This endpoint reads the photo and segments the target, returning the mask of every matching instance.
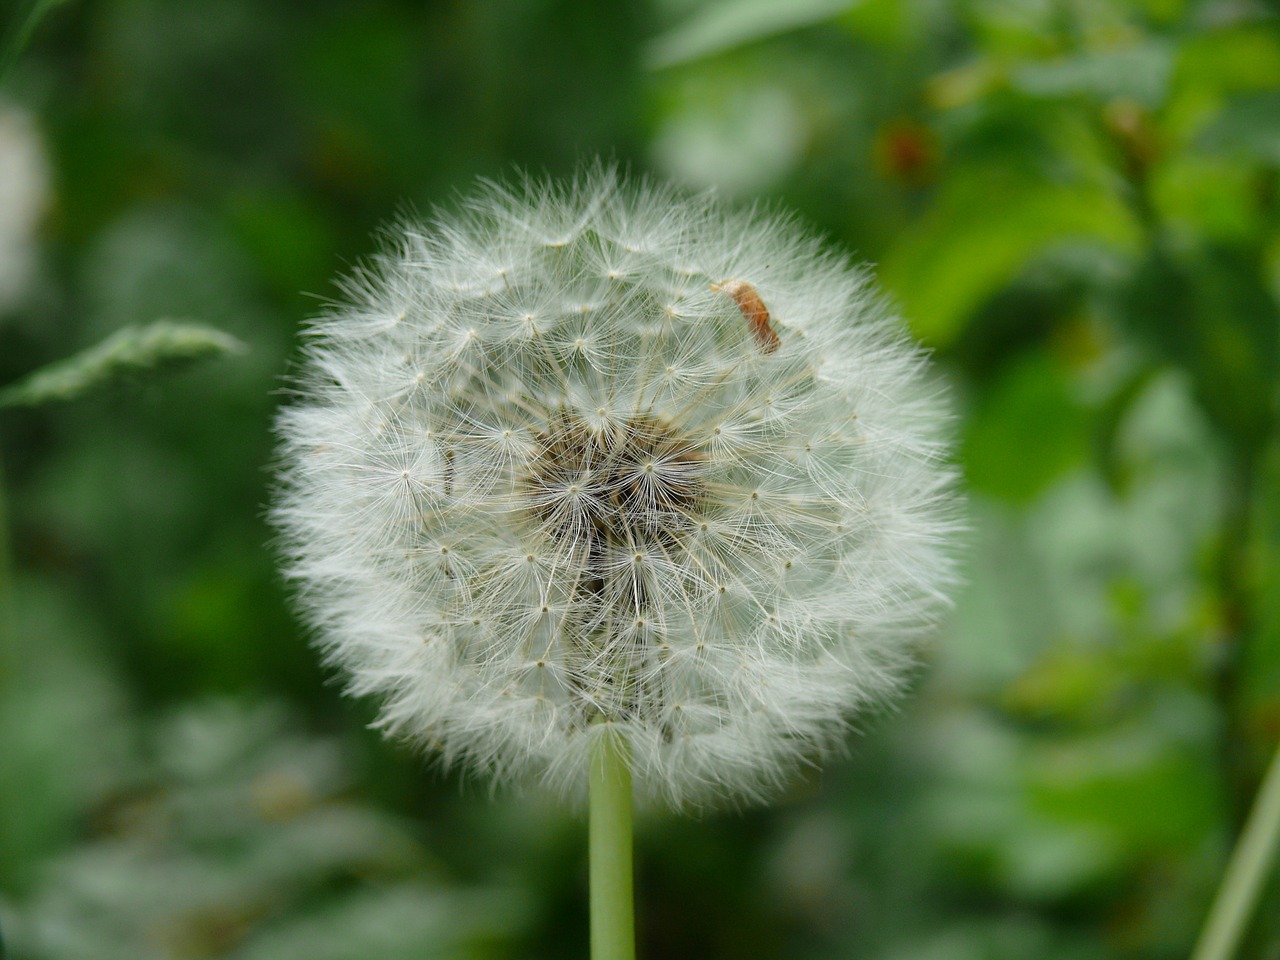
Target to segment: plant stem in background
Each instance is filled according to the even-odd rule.
[[[1258,794],[1248,819],[1233,851],[1222,882],[1191,960],[1228,960],[1233,957],[1263,888],[1280,843],[1280,747],[1278,747]]]
[[[24,11],[17,14],[8,26],[8,32],[0,41],[0,83],[2,83],[16,62],[19,55],[27,44],[36,27],[46,14],[65,0],[30,0]],[[0,22],[0,27],[6,26]]]
[[[4,483],[3,461],[0,459],[0,690],[13,679],[15,668],[15,654],[13,648],[13,632],[16,620],[13,579],[14,568],[10,551],[10,535],[7,498]],[[0,949],[0,960],[4,957]]]
[[[1249,443],[1239,443],[1229,460],[1217,571],[1221,632],[1218,637],[1213,682],[1214,695],[1222,715],[1219,752],[1229,805],[1230,823],[1240,829],[1248,815],[1253,787],[1250,737],[1240,690],[1242,665],[1246,662],[1248,645],[1257,634],[1257,616],[1255,611],[1249,558],[1251,533],[1260,459],[1256,450]]]
[[[632,858],[632,781],[626,744],[620,736],[599,736],[593,745],[589,781],[589,864],[591,951],[592,960],[635,960],[634,932]]]

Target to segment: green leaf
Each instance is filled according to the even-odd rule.
[[[1139,234],[1138,226],[1115,193],[1093,185],[1063,185],[1002,175],[980,167],[954,176],[931,210],[908,231],[884,259],[880,279],[899,302],[917,335],[934,345],[946,346],[960,334],[975,311],[1014,279],[1023,268],[1048,249],[1089,237],[1117,250],[1135,248]]]
[[[1152,40],[1124,49],[1086,53],[1054,61],[1028,64],[1015,70],[1011,78],[1014,86],[1025,93],[1041,97],[1063,97],[1085,95],[1106,99],[1121,97],[1131,98],[1149,106],[1155,106],[1164,99],[1173,67],[1173,48],[1167,42]]]
[[[1271,90],[1240,96],[1229,101],[1214,121],[1206,128],[1198,139],[1199,146],[1206,149],[1239,154],[1271,164],[1280,164],[1280,91]]]
[[[1176,83],[1188,94],[1201,98],[1208,94],[1273,89],[1280,81],[1280,37],[1273,24],[1261,17],[1255,21],[1239,23],[1231,27],[1187,33],[1182,39],[1178,56]]]
[[[1072,386],[1058,362],[1049,353],[1034,353],[1010,369],[997,381],[969,419],[962,450],[967,482],[973,490],[1014,502],[1030,501],[1073,465],[1083,460],[1087,447],[1084,414],[1072,395]]]
[[[236,338],[215,329],[199,325],[165,320],[143,327],[128,327],[118,331],[100,343],[68,358],[50,364],[0,392],[0,407],[28,407],[75,399],[94,389],[125,377],[155,370],[159,368],[245,350],[245,346]]]
[[[648,42],[644,60],[650,69],[661,69],[701,59],[788,31],[829,20],[855,6],[858,0],[791,0],[783,4],[776,0],[724,0],[718,3],[700,7],[687,20]]]
[[[1153,725],[1141,728],[1106,732],[1043,745],[1029,761],[1028,788],[1033,811],[1065,823],[1095,826],[1133,853],[1166,853],[1194,849],[1218,822],[1220,797],[1209,762],[1212,753],[1198,742],[1180,742]],[[1166,695],[1175,704],[1175,696]]]
[[[4,81],[39,23],[49,11],[67,1],[65,0],[30,0],[25,11],[16,16],[0,44],[0,84]]]
[[[1120,452],[1120,433],[1127,416],[1160,371],[1152,364],[1143,364],[1129,374],[1101,405],[1094,419],[1093,430],[1097,461],[1100,473],[1113,494],[1120,496],[1127,492],[1131,478]]]
[[[1193,382],[1197,399],[1212,421],[1236,443],[1254,447],[1271,429],[1280,365],[1280,308],[1266,287],[1255,252],[1222,246],[1182,249],[1163,239],[1136,271],[1129,289],[1125,291],[1123,316],[1133,332],[1150,344],[1163,358],[1187,371]]]

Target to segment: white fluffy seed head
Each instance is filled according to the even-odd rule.
[[[777,789],[793,769],[838,745],[852,715],[896,691],[911,661],[913,641],[943,602],[953,501],[938,399],[922,384],[923,359],[870,288],[869,278],[778,217],[737,212],[599,168],[567,184],[485,185],[460,215],[395,229],[389,250],[344,283],[345,301],[313,323],[297,400],[279,416],[284,468],[274,515],[302,601],[328,659],[347,676],[350,691],[382,699],[381,727],[450,763],[574,796],[585,787],[591,738],[620,733],[628,740],[639,798],[675,806],[760,800]]]

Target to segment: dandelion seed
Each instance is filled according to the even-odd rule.
[[[952,524],[952,482],[940,429],[946,414],[923,380],[924,361],[861,271],[804,237],[794,224],[595,171],[565,185],[485,186],[461,215],[396,231],[390,248],[344,287],[347,301],[313,323],[296,402],[279,416],[284,472],[274,515],[298,592],[326,655],[356,692],[381,698],[380,726],[452,764],[573,795],[585,790],[593,740],[604,727],[625,744],[639,798],[674,806],[763,800],[797,768],[837,747],[856,712],[895,693],[911,663],[914,638],[935,618],[950,576],[943,544]]]

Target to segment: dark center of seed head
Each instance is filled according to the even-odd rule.
[[[537,438],[538,449],[531,462],[525,485],[533,515],[565,548],[586,550],[583,559],[589,567],[612,548],[671,547],[682,532],[692,525],[691,519],[704,495],[704,456],[667,423],[653,416],[639,415],[601,427],[573,414],[560,414]]]

